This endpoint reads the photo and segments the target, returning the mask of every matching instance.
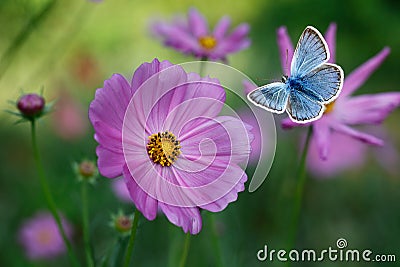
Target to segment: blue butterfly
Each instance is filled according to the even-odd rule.
[[[291,65],[291,77],[283,76],[282,82],[274,82],[260,87],[254,90],[247,95],[248,99],[254,104],[274,113],[282,113],[286,110],[291,119],[295,122],[300,123],[307,123],[319,119],[323,114],[325,109],[325,105],[335,100],[338,96],[342,88],[344,77],[344,73],[340,66],[334,64],[326,63],[330,57],[329,50],[325,40],[319,31],[313,27],[308,26],[303,32],[297,44],[293,57]]]

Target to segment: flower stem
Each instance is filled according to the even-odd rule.
[[[48,207],[52,215],[56,222],[58,228],[62,236],[64,242],[67,248],[68,253],[72,266],[79,266],[77,259],[74,254],[72,248],[71,244],[67,237],[63,227],[61,221],[59,214],[58,214],[56,205],[51,193],[44,171],[38,148],[36,135],[35,118],[31,122],[31,134],[33,149],[33,154],[40,182]]]
[[[216,259],[217,261],[216,266],[220,267],[224,266],[223,263],[222,255],[221,251],[220,244],[217,231],[217,226],[214,218],[215,214],[208,212],[210,222],[211,226],[210,225],[211,231],[211,237],[214,248],[215,253],[216,255]]]
[[[88,182],[87,180],[83,180],[81,184],[81,188],[82,208],[83,232],[83,234],[84,243],[86,258],[87,266],[90,267],[95,267],[92,253],[90,245],[89,221],[89,212],[88,210],[89,208],[87,192]]]
[[[295,198],[294,202],[293,215],[291,222],[292,222],[291,228],[289,234],[290,234],[289,245],[288,249],[292,249],[294,247],[297,236],[298,230],[299,218],[302,204],[304,188],[305,184],[306,176],[306,161],[310,142],[312,134],[312,126],[309,126],[308,129],[306,140],[300,160],[300,163],[298,171],[298,178],[297,185],[295,193]],[[289,266],[291,261],[288,261]]]
[[[184,247],[183,250],[179,266],[182,267],[184,267],[186,264],[186,262],[189,250],[190,244],[190,238],[191,236],[189,231],[188,231],[185,237]]]
[[[41,11],[31,17],[24,27],[23,27],[14,40],[13,40],[0,59],[0,81],[9,66],[20,48],[28,38],[33,31],[38,27],[51,12],[54,7],[57,0],[49,0],[46,4]]]
[[[138,223],[140,215],[140,213],[138,209],[135,210],[135,211],[133,223],[132,224],[131,233],[128,245],[126,250],[124,263],[123,267],[128,267],[130,263],[133,251],[134,244],[135,242],[135,238],[137,230]]]

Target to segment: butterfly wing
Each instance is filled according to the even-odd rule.
[[[288,86],[284,83],[279,82],[275,82],[263,86],[256,89],[251,92],[247,95],[248,99],[254,104],[269,111],[276,113],[282,113],[285,111],[288,101],[289,94],[289,90]]]
[[[323,37],[319,31],[313,27],[308,26],[303,32],[297,44],[293,57],[291,65],[291,76],[296,77],[302,77],[320,65],[324,63],[328,60],[330,56],[328,47]]]
[[[338,65],[326,63],[318,67],[307,74],[302,78],[303,91],[306,92],[309,97],[317,100],[325,104],[331,102],[336,99],[339,94],[343,84],[344,74],[342,69]]]
[[[304,92],[294,90],[290,94],[287,109],[289,115],[294,122],[301,123],[307,123],[319,119],[322,115],[325,109],[324,105],[314,100],[309,98]]]

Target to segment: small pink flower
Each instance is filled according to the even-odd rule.
[[[35,216],[24,222],[20,229],[18,238],[26,253],[27,257],[33,260],[36,259],[51,259],[63,254],[66,252],[66,248],[56,223],[50,213],[46,212],[38,212]],[[72,226],[62,217],[62,222],[66,235],[70,239],[72,235]]]
[[[95,138],[99,144],[96,151],[98,156],[98,167],[101,174],[106,177],[113,178],[123,175],[131,198],[138,210],[149,220],[155,219],[159,208],[172,223],[183,228],[184,232],[196,234],[201,230],[202,224],[200,210],[205,209],[215,213],[225,209],[228,204],[236,200],[239,192],[244,190],[244,186],[247,176],[238,164],[247,161],[250,153],[250,143],[253,137],[249,132],[250,126],[235,118],[227,116],[218,116],[225,102],[225,91],[216,79],[202,78],[197,74],[185,72],[181,66],[173,65],[167,61],[159,62],[156,58],[150,63],[144,63],[135,71],[131,83],[117,73],[105,82],[103,88],[98,89],[89,109],[89,117],[95,129]]]
[[[130,203],[132,202],[127,186],[123,178],[117,178],[113,180],[111,185],[112,189],[112,190],[118,199],[123,202]]]
[[[88,129],[87,115],[86,115],[82,105],[67,92],[62,90],[59,95],[59,99],[56,103],[55,109],[54,113],[52,117],[52,123],[54,130],[59,137],[66,140],[74,140],[83,137],[87,133]]]
[[[234,53],[249,47],[250,41],[248,37],[249,25],[245,23],[241,24],[228,34],[228,32],[231,22],[228,16],[222,17],[215,27],[213,31],[210,31],[206,19],[195,8],[191,8],[188,13],[188,21],[183,21],[176,18],[173,23],[157,22],[151,26],[155,35],[163,40],[165,45],[173,48],[185,54],[191,54],[198,58],[205,58],[213,60],[225,60],[228,54]]]
[[[359,131],[349,126],[375,124],[379,124],[396,108],[400,105],[400,92],[389,92],[376,94],[352,96],[352,95],[380,65],[390,52],[389,48],[385,47],[382,51],[345,77],[343,88],[341,93],[334,103],[329,104],[322,118],[311,123],[313,126],[313,141],[321,159],[326,160],[331,156],[332,142],[331,142],[333,132],[337,132],[351,137],[356,140],[372,145],[379,146],[384,145],[382,140],[370,134]],[[288,66],[290,66],[293,55],[293,46],[288,35],[285,27],[280,27],[277,32],[277,37],[281,58],[281,62],[283,71],[290,75]],[[329,62],[333,63],[335,60],[335,46],[336,24],[332,23],[325,34],[325,38],[330,51],[330,58]],[[287,118],[282,121],[282,127],[286,129],[302,125],[297,124]]]

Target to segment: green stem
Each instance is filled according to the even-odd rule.
[[[312,134],[312,126],[309,126],[308,129],[306,140],[302,153],[300,160],[300,163],[298,171],[298,178],[297,185],[295,193],[295,198],[293,212],[293,216],[291,221],[292,223],[291,228],[289,233],[290,237],[288,245],[289,250],[293,248],[297,237],[299,220],[303,197],[304,188],[306,179],[306,161],[310,142]],[[291,261],[288,261],[289,266]]]
[[[43,165],[40,156],[38,148],[36,134],[35,119],[32,119],[31,124],[31,133],[33,149],[33,154],[35,161],[39,178],[43,193],[44,193],[47,204],[50,211],[55,220],[64,242],[67,248],[69,257],[72,265],[75,266],[79,266],[77,259],[74,254],[72,248],[71,244],[67,237],[63,227],[61,221],[59,214],[58,214],[56,205],[51,193],[44,171]]]
[[[210,226],[212,233],[211,239],[213,244],[217,262],[216,266],[222,267],[223,265],[222,253],[221,252],[220,244],[217,231],[217,226],[215,222],[214,215],[210,211],[208,215],[210,222]]]
[[[186,262],[189,250],[190,244],[190,240],[191,236],[189,231],[188,231],[185,237],[184,247],[183,250],[179,266],[182,267],[184,267],[186,264]]]
[[[36,27],[38,27],[51,12],[57,0],[50,0],[38,14],[32,16],[30,19],[15,38],[10,45],[3,54],[0,59],[0,80],[6,71],[8,67],[11,63],[15,56],[18,51],[23,44]]]
[[[124,267],[128,267],[130,263],[133,251],[134,244],[135,242],[135,238],[137,230],[138,223],[140,215],[140,213],[137,208],[135,211],[133,223],[132,224],[131,233],[128,245],[126,251],[125,256]]]
[[[81,187],[82,207],[83,231],[83,235],[84,243],[86,258],[87,266],[89,267],[93,267],[95,266],[91,249],[90,244],[89,222],[89,209],[87,188],[88,186],[88,181],[84,179],[81,183]]]
[[[205,74],[203,73],[205,68],[205,64],[208,60],[208,58],[206,57],[202,57],[201,60],[200,64],[199,73],[200,77],[201,77]]]

